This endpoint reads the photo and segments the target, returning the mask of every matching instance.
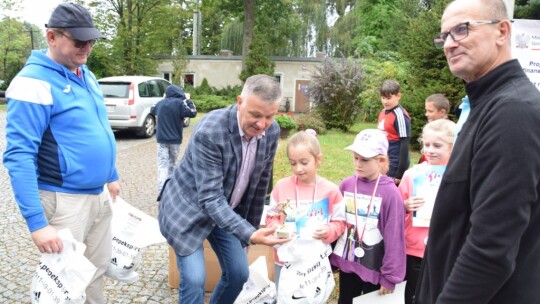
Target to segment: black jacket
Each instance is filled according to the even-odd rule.
[[[540,303],[540,133],[537,127],[540,122],[540,93],[527,77],[517,60],[511,60],[498,67],[477,81],[467,84],[466,88],[471,104],[471,112],[459,135],[439,189],[432,218],[427,247],[417,287],[417,304],[445,303],[476,304],[484,303],[517,304]]]
[[[181,88],[175,85],[170,85],[165,92],[165,98],[157,103],[155,107],[152,109],[152,113],[157,116],[157,130],[156,138],[158,143],[169,144],[181,144],[183,137],[183,128],[182,119],[185,117],[195,117],[197,114],[196,108],[191,100],[186,100],[185,94]]]

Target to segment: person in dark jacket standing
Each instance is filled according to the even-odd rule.
[[[518,61],[511,57],[511,22],[508,18],[505,5],[502,0],[457,0],[447,6],[441,19],[441,33],[434,38],[435,45],[444,50],[450,70],[454,75],[464,80],[471,108],[470,113],[459,134],[439,189],[434,208],[424,261],[416,293],[416,304],[446,303],[514,303],[539,303],[538,285],[540,281],[540,161],[537,154],[540,149],[540,132],[535,128],[540,120],[540,93],[523,71]]]
[[[157,116],[157,131],[156,135],[157,143],[157,161],[158,175],[157,179],[158,185],[158,192],[160,192],[166,179],[172,174],[180,149],[183,138],[183,118],[188,117],[195,117],[197,114],[196,108],[192,100],[186,98],[185,94],[181,88],[175,85],[170,85],[165,92],[165,98],[157,103],[155,107],[152,109],[152,113]]]

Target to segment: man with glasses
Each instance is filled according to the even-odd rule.
[[[517,60],[511,58],[511,25],[505,5],[502,0],[456,0],[447,6],[441,20],[441,33],[434,38],[435,46],[444,50],[450,70],[454,75],[464,80],[471,109],[469,116],[459,135],[440,186],[434,208],[424,261],[416,293],[416,303],[539,303],[540,263],[540,162],[538,156],[540,149],[540,133],[535,129],[540,121],[540,93],[527,77]]]
[[[115,162],[116,150],[115,138],[110,128],[102,95],[98,82],[85,64],[95,41],[103,36],[95,27],[88,11],[78,4],[64,3],[55,8],[47,25],[46,37],[48,50],[33,50],[24,67],[12,81],[6,93],[8,106],[6,131],[7,145],[3,161],[9,172],[15,199],[30,231],[32,239],[41,253],[60,253],[63,249],[63,243],[56,231],[68,227],[75,239],[86,244],[85,256],[98,268],[86,292],[86,303],[104,303],[103,288],[103,276],[109,264],[112,250],[110,224],[112,215],[108,192],[115,199],[120,190]]]

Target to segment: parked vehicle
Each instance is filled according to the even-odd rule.
[[[131,130],[135,131],[137,136],[148,138],[154,135],[156,126],[156,122],[155,118],[150,112],[151,107],[164,97],[165,90],[171,83],[164,79],[159,77],[137,76],[116,76],[98,79],[98,81],[103,92],[106,107],[109,121],[113,130]]]

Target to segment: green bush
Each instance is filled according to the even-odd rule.
[[[229,85],[221,89],[212,88],[213,90],[213,94],[220,96],[227,97],[233,99],[234,99],[241,94],[242,88],[240,85],[232,86]]]
[[[305,114],[301,114],[296,117],[296,121],[298,125],[298,129],[301,130],[311,129],[315,130],[319,134],[325,134],[327,131],[326,126],[320,114],[314,111]]]
[[[238,78],[243,82],[248,78],[253,75],[261,74],[265,74],[270,76],[274,75],[275,63],[269,59],[269,43],[264,35],[257,31],[254,31],[254,35],[250,44],[250,50],[245,60],[245,65]]]
[[[206,78],[204,78],[200,86],[196,87],[186,84],[183,88],[185,92],[189,92],[190,93],[192,97],[200,95],[211,95],[215,94],[214,90],[209,84]]]
[[[197,93],[202,94],[213,94],[213,90],[211,86],[209,84],[206,78],[205,77],[202,81],[200,86],[196,88],[197,92]]]
[[[298,128],[298,125],[296,121],[290,116],[286,114],[279,114],[275,116],[274,119],[282,129],[284,129],[293,130]]]
[[[233,100],[237,100],[235,98],[241,94],[242,88],[240,85],[232,86],[229,85],[223,88],[219,89],[212,87],[208,88],[208,83],[205,78],[202,82],[206,81],[206,84],[198,87],[194,87],[190,85],[184,85],[184,91],[190,93],[193,100],[198,98],[203,95],[214,95]]]
[[[358,96],[362,91],[362,87],[364,82],[364,69],[357,60],[344,58],[337,58],[333,59],[326,59],[320,65],[316,67],[308,87],[309,96],[315,106],[316,111],[321,114],[326,124],[330,128],[337,128],[343,131],[348,131],[355,122],[360,112],[360,100]]]
[[[203,112],[205,113],[217,109],[223,108],[236,103],[236,99],[226,98],[220,96],[210,95],[196,95],[198,96],[192,97],[192,99],[196,106],[198,112]]]

